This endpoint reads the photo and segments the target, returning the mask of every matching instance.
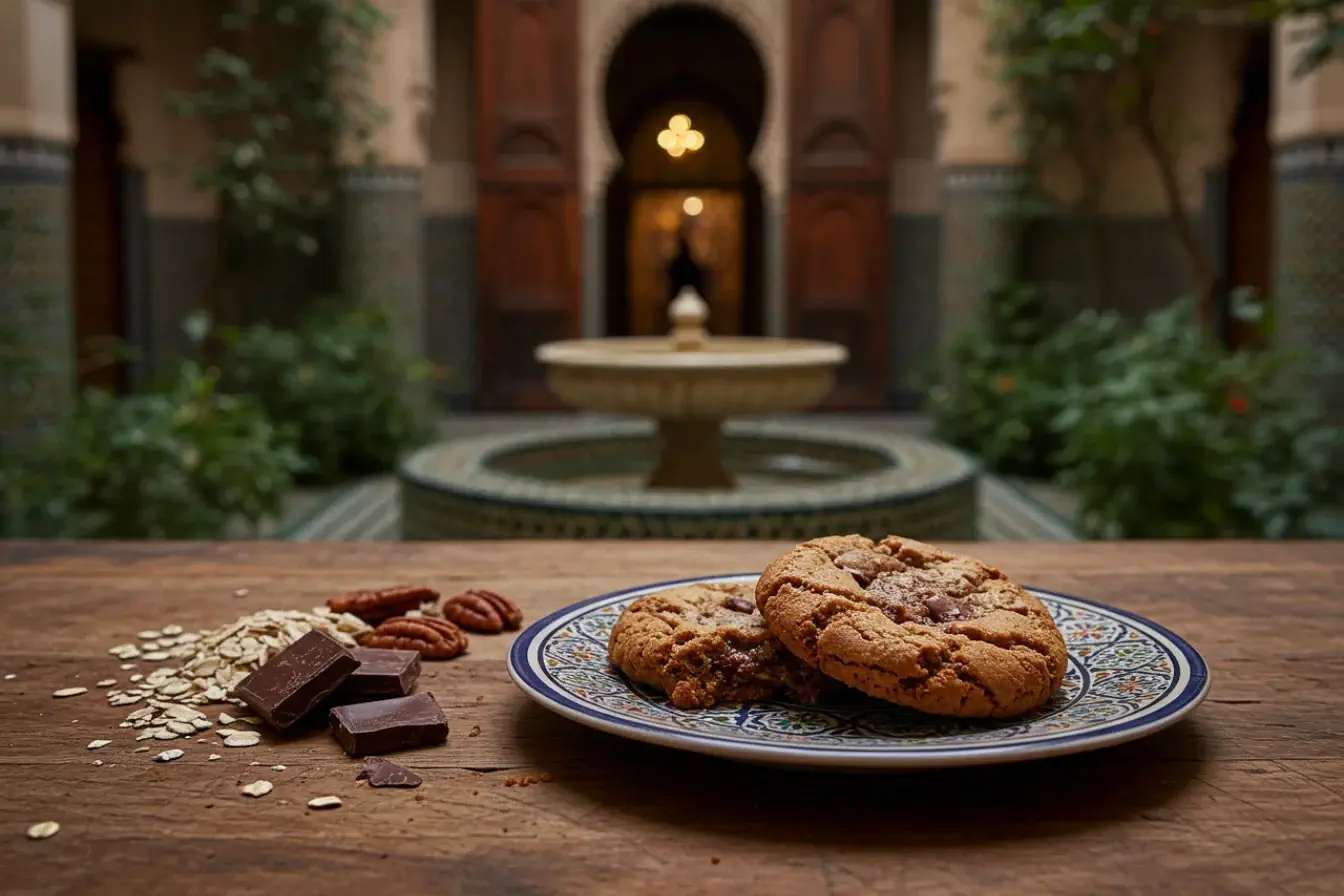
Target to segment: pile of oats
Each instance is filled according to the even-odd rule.
[[[144,705],[133,710],[119,727],[142,729],[136,740],[188,738],[214,726],[196,706],[227,703],[243,706],[243,702],[228,695],[235,686],[274,655],[313,629],[321,630],[349,648],[356,646],[355,636],[370,628],[351,614],[337,614],[322,606],[310,612],[266,610],[247,615],[221,628],[190,633],[175,625],[139,632],[140,642],[118,645],[108,650],[117,659],[159,662],[172,658],[184,661],[178,668],[161,667],[146,675],[130,675],[132,687],[105,691],[110,706]],[[230,733],[224,743],[229,746],[253,746],[257,741],[251,732]]]

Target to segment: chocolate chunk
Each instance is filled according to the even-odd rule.
[[[876,579],[885,574],[905,571],[908,567],[905,563],[893,556],[872,550],[855,550],[843,553],[834,559],[833,564],[851,575],[859,585],[866,588]]]
[[[378,757],[369,757],[364,760],[363,766],[355,780],[367,780],[370,787],[378,788],[385,787],[398,787],[411,788],[418,787],[422,782],[421,777],[410,770],[388,760]]]
[[[355,648],[350,651],[360,664],[335,692],[331,700],[337,705],[404,696],[410,693],[421,671],[420,654],[416,651],[368,648]]]
[[[756,610],[756,606],[753,602],[741,597],[730,597],[724,601],[723,607],[741,613],[751,613]]]
[[[933,622],[940,623],[951,621],[963,617],[965,613],[951,599],[941,596],[925,597],[924,604]]]
[[[305,634],[245,678],[233,689],[233,695],[241,699],[268,723],[281,730],[291,727],[333,693],[360,664],[353,654],[334,639],[320,631],[314,630]]]
[[[361,756],[440,744],[447,739],[449,728],[445,715],[431,694],[421,693],[404,697],[340,706],[331,710],[329,718],[333,735],[350,756]]]

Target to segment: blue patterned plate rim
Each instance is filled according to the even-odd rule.
[[[759,572],[691,577],[638,586],[591,597],[552,612],[523,630],[511,647],[508,658],[509,675],[527,696],[555,713],[588,727],[643,742],[744,761],[826,768],[893,770],[979,765],[1037,759],[1101,749],[1145,737],[1174,724],[1194,710],[1209,692],[1208,665],[1194,647],[1170,630],[1135,613],[1063,593],[1028,587],[1033,594],[1127,622],[1160,644],[1173,662],[1173,680],[1160,697],[1131,717],[1111,722],[1103,721],[1084,730],[1041,735],[1011,743],[912,747],[895,740],[888,746],[838,749],[806,744],[782,744],[679,730],[580,701],[545,674],[540,654],[547,642],[566,624],[599,609],[666,588],[705,582],[745,582],[757,580]],[[592,660],[595,668],[608,669],[605,651]],[[935,717],[920,717],[932,726],[941,721]],[[692,714],[700,711],[677,711],[668,705],[667,712]],[[1070,667],[1079,660],[1070,648]]]

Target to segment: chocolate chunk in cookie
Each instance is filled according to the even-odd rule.
[[[816,701],[828,687],[840,688],[792,655],[771,635],[755,606],[753,584],[708,583],[679,587],[638,598],[622,614],[613,629],[609,641],[609,661],[632,680],[660,688],[679,709],[707,708],[717,704],[783,697],[808,702]]]
[[[920,542],[891,536],[879,543],[857,536],[834,536],[804,543],[770,564],[758,581],[756,597],[768,627],[790,651],[826,674],[881,699],[931,713],[971,717],[1018,715],[1042,705],[1061,684],[1068,664],[1063,639],[1043,604],[992,566]]]

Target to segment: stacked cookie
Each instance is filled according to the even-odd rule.
[[[1061,684],[1067,667],[1064,641],[1044,605],[994,567],[917,541],[893,536],[876,543],[860,536],[832,536],[803,543],[769,564],[755,585],[695,584],[639,598],[627,608],[611,633],[610,660],[631,679],[663,689],[679,708],[704,708],[718,703],[779,697],[815,702],[845,685],[892,703],[933,714],[967,717],[1008,717],[1042,706]]]

